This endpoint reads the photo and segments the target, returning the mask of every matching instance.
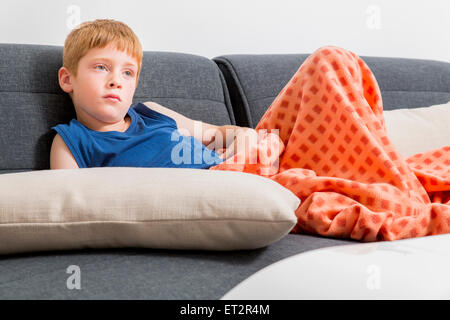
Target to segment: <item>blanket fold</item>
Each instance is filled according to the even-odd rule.
[[[450,145],[445,147],[414,155],[405,159],[397,152],[387,135],[379,86],[372,72],[363,60],[352,52],[335,46],[326,46],[317,50],[307,58],[269,107],[256,127],[258,138],[245,153],[240,153],[209,169],[239,171],[261,175],[276,181],[296,194],[302,201],[296,212],[298,223],[290,233],[310,233],[333,237],[350,238],[363,241],[395,240],[450,232]]]

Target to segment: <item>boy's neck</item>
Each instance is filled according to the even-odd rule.
[[[77,116],[77,121],[84,125],[86,127],[92,130],[102,132],[112,131],[125,132],[129,127],[131,123],[131,119],[129,115],[127,114],[124,119],[116,123],[112,124],[103,125],[97,121],[96,123],[93,123],[93,121],[85,120],[81,117]]]

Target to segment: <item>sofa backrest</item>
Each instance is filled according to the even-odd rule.
[[[57,73],[62,64],[62,46],[53,46],[14,44],[0,44],[0,173],[15,172],[44,169],[49,169],[49,156],[51,143],[56,132],[49,128],[60,123],[67,123],[76,116],[72,102],[68,95],[59,88]],[[234,116],[223,76],[217,66],[212,60],[199,56],[181,53],[159,52],[144,52],[141,74],[133,103],[149,101],[154,101],[191,118],[218,125],[235,124]]]
[[[204,57],[182,53],[160,52],[144,52],[142,71],[133,102],[154,101],[191,118],[218,125],[233,124],[254,128],[268,107],[309,54],[266,54],[222,55],[211,60]],[[49,128],[60,123],[68,123],[75,115],[72,101],[59,87],[57,73],[62,64],[62,46],[52,46],[16,44],[0,44],[0,173],[49,169],[49,156],[52,139],[56,133]],[[413,59],[369,57],[362,56],[373,72],[381,87],[384,110],[423,107],[450,101],[450,63],[436,61]]]
[[[236,55],[223,55],[213,59],[218,65],[226,79],[237,125],[255,127],[275,98],[295,73],[303,62],[310,55],[306,54],[240,54]],[[450,101],[450,63],[428,60],[397,58],[373,57],[361,56],[375,75],[381,91],[384,110],[425,107]]]

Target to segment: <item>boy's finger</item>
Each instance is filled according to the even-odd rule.
[[[235,155],[237,150],[237,142],[235,139],[234,141],[229,147],[225,149],[225,157],[223,158],[227,159]]]

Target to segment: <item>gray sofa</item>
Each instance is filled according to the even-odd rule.
[[[237,284],[264,267],[289,256],[306,251],[330,246],[352,244],[350,240],[334,239],[308,235],[289,234],[279,241],[265,248],[254,250],[226,252],[160,250],[135,248],[44,252],[0,256],[0,299],[219,299]],[[254,127],[270,104],[308,55],[300,54],[258,55],[254,54],[221,56],[213,59],[187,54],[164,52],[145,52],[140,80],[133,102],[154,101],[192,118],[219,125],[231,124]],[[68,123],[75,115],[71,100],[58,86],[57,71],[62,63],[62,47],[37,45],[0,44],[0,174],[36,170],[48,170],[50,145],[55,132],[49,128],[59,123]],[[363,57],[379,81],[385,110],[422,107],[450,101],[450,63],[412,59]],[[65,271],[69,265],[79,265],[81,270],[81,290],[70,290],[65,286],[68,275]]]

